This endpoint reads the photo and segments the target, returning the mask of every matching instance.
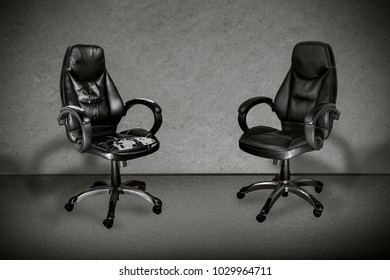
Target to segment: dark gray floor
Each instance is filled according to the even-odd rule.
[[[269,190],[250,193],[242,200],[236,199],[236,192],[244,185],[270,178],[262,176],[135,176],[147,183],[147,190],[162,200],[164,204],[162,215],[156,215],[152,213],[150,204],[137,197],[122,196],[118,203],[114,227],[109,231],[102,224],[107,212],[108,196],[97,196],[83,200],[70,214],[64,210],[63,205],[72,195],[88,188],[94,180],[108,180],[108,176],[5,176],[1,178],[0,197],[1,228],[0,233],[0,250],[2,259],[384,259],[390,259],[390,176],[310,176],[324,182],[325,186],[321,194],[312,193],[324,204],[325,209],[321,218],[315,218],[312,213],[312,207],[305,201],[291,194],[286,198],[281,197],[274,206],[264,223],[259,224],[255,219],[270,192]],[[136,178],[124,175],[123,180]]]

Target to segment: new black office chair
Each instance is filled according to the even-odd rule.
[[[292,64],[273,102],[271,98],[261,96],[252,98],[244,102],[239,108],[238,122],[244,132],[239,141],[239,147],[244,151],[256,156],[273,159],[275,164],[281,163],[281,171],[272,181],[255,183],[242,188],[237,194],[238,199],[244,198],[247,193],[261,189],[274,189],[256,218],[258,222],[264,222],[272,206],[281,195],[287,198],[289,191],[303,198],[314,207],[313,213],[317,217],[321,216],[324,206],[301,186],[313,186],[318,194],[322,191],[323,183],[310,179],[304,179],[290,180],[289,159],[303,153],[322,149],[323,141],[330,135],[333,124],[333,120],[338,119],[340,114],[335,105],[337,94],[337,82],[335,62],[332,50],[328,44],[320,42],[301,42],[296,45],[292,54]],[[246,115],[252,107],[262,103],[269,105],[281,121],[281,130],[264,126],[257,126],[249,129],[246,122]]]
[[[67,48],[63,63],[60,86],[62,108],[58,117],[59,125],[65,125],[67,138],[75,144],[76,149],[82,153],[87,152],[104,158],[111,161],[111,185],[98,181],[94,182],[90,190],[85,191],[71,198],[65,206],[66,211],[72,211],[75,203],[89,196],[104,194],[110,194],[108,214],[103,223],[107,228],[111,228],[113,224],[116,205],[120,194],[130,194],[140,196],[154,205],[152,209],[155,214],[160,214],[162,210],[162,201],[146,192],[144,182],[133,180],[121,183],[120,171],[119,167],[128,166],[126,161],[151,154],[159,149],[159,142],[154,135],[162,124],[161,106],[150,100],[144,99],[132,99],[124,104],[115,86],[106,69],[103,49],[93,45],[75,45]],[[136,104],[142,104],[151,109],[154,115],[154,124],[150,131],[139,128],[132,129],[116,133],[117,126],[122,117],[126,115],[127,111]]]

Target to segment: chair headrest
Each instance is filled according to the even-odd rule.
[[[77,78],[83,81],[88,81],[93,80],[101,76],[101,75],[105,70],[105,63],[104,52],[102,48],[98,46],[92,45],[75,45],[69,47],[68,50],[65,62],[65,68],[73,74]]]
[[[295,46],[292,55],[292,68],[301,76],[307,78],[314,78],[319,76],[330,68],[335,67],[333,53],[330,46],[326,43],[309,41],[299,43]]]

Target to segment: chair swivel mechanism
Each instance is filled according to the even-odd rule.
[[[292,193],[304,199],[314,207],[314,216],[320,217],[324,208],[322,204],[303,187],[312,186],[318,194],[322,191],[323,183],[319,181],[310,179],[301,179],[291,180],[290,175],[289,159],[304,153],[319,150],[323,147],[324,140],[330,135],[334,120],[338,120],[340,113],[336,108],[337,82],[335,62],[332,50],[328,44],[320,42],[300,42],[294,48],[292,54],[292,64],[274,100],[268,97],[260,96],[252,98],[241,104],[238,111],[238,123],[244,132],[238,141],[240,149],[250,154],[265,158],[273,159],[274,164],[281,164],[281,171],[272,181],[258,182],[241,188],[237,195],[239,199],[244,198],[246,194],[256,190],[267,189],[273,190],[256,218],[259,223],[264,222],[272,207],[280,196],[287,197],[288,193]],[[281,129],[264,126],[256,126],[248,129],[246,118],[249,111],[258,104],[266,104],[274,111],[281,122]]]
[[[144,182],[132,180],[121,183],[120,168],[127,166],[127,161],[154,153],[159,149],[159,142],[155,135],[162,123],[161,109],[158,104],[148,99],[138,98],[123,103],[118,91],[106,69],[104,52],[101,47],[92,45],[75,45],[67,48],[61,74],[60,89],[62,108],[58,117],[58,123],[65,126],[66,135],[80,153],[90,153],[105,158],[111,162],[111,180],[110,184],[100,181],[94,182],[90,189],[70,198],[64,209],[71,212],[76,204],[86,197],[104,194],[109,194],[109,204],[107,217],[103,222],[104,226],[109,228],[113,226],[116,204],[121,194],[135,195],[144,199],[153,205],[152,209],[155,214],[160,214],[162,210],[162,201],[146,192]],[[138,104],[147,106],[154,113],[154,124],[150,131],[140,128],[130,129],[117,133],[117,125],[130,108]]]

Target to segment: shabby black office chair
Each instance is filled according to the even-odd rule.
[[[155,136],[162,123],[161,107],[151,100],[138,98],[130,100],[124,104],[113,82],[106,69],[103,49],[93,45],[76,45],[68,47],[64,58],[61,76],[60,88],[62,107],[58,119],[59,125],[65,125],[67,137],[75,146],[78,151],[82,153],[86,152],[100,156],[111,161],[111,185],[98,181],[94,182],[90,189],[70,198],[64,209],[70,212],[73,210],[74,204],[89,196],[104,194],[110,194],[109,206],[107,218],[102,223],[109,229],[113,226],[116,204],[120,194],[130,194],[140,196],[154,205],[152,209],[155,214],[160,214],[162,210],[162,201],[146,192],[144,182],[133,180],[121,183],[120,171],[119,167],[128,166],[126,161],[151,154],[159,149],[159,142]],[[150,131],[139,128],[132,129],[116,133],[117,126],[122,117],[126,115],[127,111],[136,104],[142,104],[151,109],[154,115],[154,124]]]
[[[328,44],[320,42],[301,42],[296,45],[292,54],[292,64],[273,102],[271,98],[261,96],[252,98],[244,102],[239,108],[238,122],[244,132],[239,141],[239,147],[244,151],[256,156],[273,159],[275,164],[281,163],[281,171],[272,181],[255,183],[242,188],[237,194],[238,199],[244,198],[247,193],[261,189],[274,189],[256,218],[259,223],[263,222],[270,211],[272,206],[281,195],[287,197],[289,192],[298,195],[311,204],[314,208],[313,212],[315,217],[321,217],[324,206],[301,186],[313,186],[318,194],[322,191],[323,183],[310,179],[304,179],[290,180],[289,159],[303,153],[321,149],[324,141],[330,135],[334,119],[338,120],[340,114],[335,105],[337,94],[337,82],[335,62],[332,50]],[[252,107],[262,103],[268,104],[281,121],[281,130],[264,126],[257,126],[249,129],[246,122],[246,115]]]

